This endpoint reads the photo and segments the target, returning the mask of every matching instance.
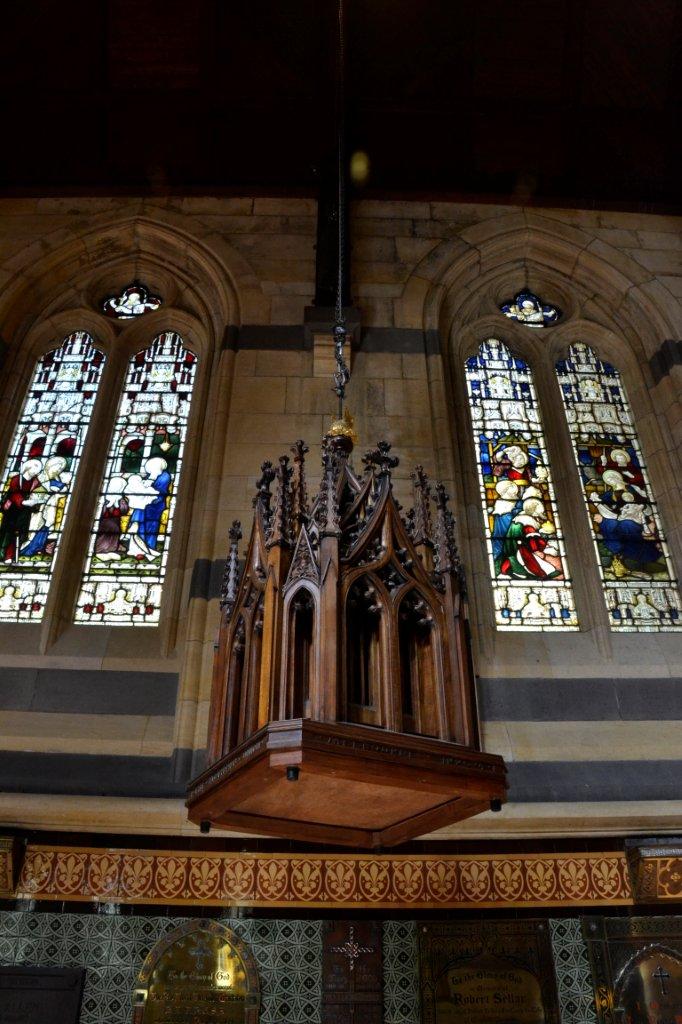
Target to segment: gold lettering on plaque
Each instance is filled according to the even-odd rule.
[[[470,921],[428,922],[420,926],[420,979],[423,1024],[560,1024],[549,932],[546,921],[479,920]]]
[[[540,986],[536,977],[528,970],[510,965],[509,961],[485,954],[471,960],[466,964],[447,969],[438,983],[436,998],[437,1018],[443,1024],[507,1024],[510,1020],[517,1024],[544,1024],[545,1017]]]
[[[134,997],[134,1024],[252,1024],[257,1024],[260,997],[258,979],[253,958],[244,943],[228,928],[217,922],[192,922],[173,931],[150,952],[140,973]]]

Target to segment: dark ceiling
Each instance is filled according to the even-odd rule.
[[[349,147],[368,151],[372,172],[365,193],[378,196],[420,196],[651,209],[679,209],[681,172],[682,12],[673,0],[377,0],[347,0],[347,99]],[[4,141],[0,163],[0,188],[6,193],[190,192],[315,193],[333,142],[335,0],[249,0],[37,0],[4,4],[0,42],[0,100]]]

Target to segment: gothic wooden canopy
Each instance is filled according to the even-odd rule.
[[[384,441],[364,457],[364,474],[358,476],[348,463],[352,443],[343,431],[325,437],[321,488],[314,502],[308,502],[302,440],[293,447],[293,464],[283,455],[277,468],[264,462],[255,500],[254,522],[241,575],[238,561],[239,523],[233,526],[223,594],[221,627],[216,652],[210,720],[209,768],[189,785],[189,816],[194,822],[242,831],[366,847],[389,846],[475,814],[505,798],[505,767],[501,758],[480,751],[460,570],[447,494],[440,483],[435,489],[435,519],[430,486],[421,466],[413,474],[414,508],[404,515],[392,492],[391,474],[398,462]]]

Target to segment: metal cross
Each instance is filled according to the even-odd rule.
[[[339,953],[349,958],[349,968],[352,973],[354,971],[355,961],[363,954],[376,952],[375,947],[367,947],[361,946],[355,941],[354,934],[354,926],[351,925],[349,931],[349,939],[341,946],[331,947],[331,952]]]
[[[665,980],[670,978],[670,974],[663,970],[662,966],[659,964],[657,971],[652,974],[652,977],[658,980],[661,987],[661,993],[664,997],[667,993],[665,986]]]

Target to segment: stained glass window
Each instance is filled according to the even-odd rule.
[[[617,369],[599,359],[591,348],[581,343],[570,346],[568,358],[558,361],[556,369],[592,531],[612,628],[623,630],[667,630],[682,625],[680,597],[655,501],[651,489],[626,395]]]
[[[159,308],[162,302],[161,298],[150,293],[147,287],[139,282],[134,282],[123,290],[121,294],[108,297],[102,303],[102,309],[107,316],[116,319],[133,319],[149,311],[153,311]]]
[[[472,418],[487,547],[494,590],[496,622],[498,628],[520,630],[556,629],[567,630],[578,628],[571,584],[568,575],[563,539],[531,371],[523,360],[514,356],[502,342],[490,338],[480,346],[478,353],[466,361],[466,377]]]
[[[557,322],[561,315],[560,309],[544,302],[530,291],[520,291],[513,299],[501,305],[499,310],[508,318],[532,328],[544,328]]]
[[[42,619],[54,562],[65,526],[69,502],[105,360],[104,354],[95,347],[88,333],[77,331],[65,338],[61,346],[46,353],[39,359],[13,438],[3,474],[0,504],[0,621],[37,621]]]
[[[75,616],[77,622],[100,623],[111,625],[157,625],[190,405],[197,364],[196,357],[174,332],[160,334],[148,348],[132,356],[119,406],[102,487],[90,538],[89,549]]]

